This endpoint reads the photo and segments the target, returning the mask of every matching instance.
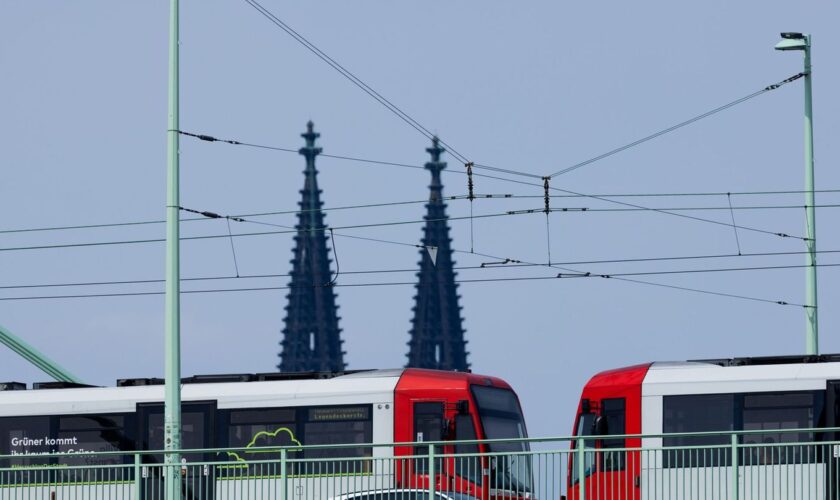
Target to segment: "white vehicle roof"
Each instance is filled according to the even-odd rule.
[[[750,364],[729,366],[703,361],[699,362],[656,362],[651,365],[643,382],[642,391],[643,396],[678,394],[701,394],[778,391],[825,390],[827,380],[840,379],[840,362],[791,363],[783,364]]]
[[[199,401],[216,400],[218,408],[280,407],[322,405],[393,403],[395,389],[403,370],[375,370],[360,372],[323,379],[303,379],[268,381],[205,383],[192,383],[182,384],[182,401]],[[0,416],[53,415],[72,413],[118,413],[135,411],[137,403],[164,402],[164,385],[146,385],[144,386],[43,389],[0,391]]]

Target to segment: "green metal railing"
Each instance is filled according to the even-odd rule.
[[[165,499],[164,480],[168,472],[179,478],[183,499],[342,499],[351,493],[376,492],[363,500],[468,499],[611,499],[840,499],[840,429],[792,429],[717,433],[689,433],[658,435],[608,436],[609,444],[592,436],[476,441],[302,446],[283,448],[177,450],[181,465],[167,465],[164,451],[86,453],[0,456],[0,500],[37,499]],[[677,440],[694,444],[667,446]],[[456,449],[473,449],[468,453],[452,453]],[[615,447],[622,442],[641,445]],[[478,444],[487,446],[479,453]]]

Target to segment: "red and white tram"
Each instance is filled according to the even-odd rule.
[[[511,497],[503,491],[490,491],[493,484],[514,485],[518,491],[526,491],[532,481],[530,467],[509,467],[504,462],[474,459],[468,468],[454,459],[436,460],[434,478],[429,478],[428,446],[375,446],[407,442],[526,437],[524,420],[516,394],[504,380],[476,374],[415,369],[398,369],[325,374],[281,374],[196,376],[184,380],[182,392],[182,449],[244,448],[234,452],[184,454],[187,463],[224,461],[240,463],[234,473],[210,464],[212,477],[191,481],[190,475],[208,475],[208,467],[184,467],[185,498],[241,498],[240,493],[220,494],[237,481],[249,483],[249,488],[267,487],[281,476],[296,498],[326,498],[365,489],[427,487],[433,479],[439,490],[465,493],[480,498]],[[133,463],[132,450],[162,450],[164,388],[160,379],[131,379],[118,381],[117,387],[81,387],[58,383],[35,384],[33,390],[14,383],[0,384],[0,437],[0,473],[0,488],[27,489],[27,476],[8,471],[41,465],[54,471],[80,466],[105,467]],[[359,445],[358,447],[288,450],[288,459],[319,459],[319,469],[303,470],[304,465],[284,471],[261,469],[258,474],[250,461],[277,457],[248,452],[247,448],[336,444]],[[507,451],[483,445],[436,447],[435,454]],[[106,451],[126,454],[51,457],[47,454]],[[162,457],[144,454],[144,476]],[[127,467],[118,480],[135,480]],[[73,479],[64,477],[60,484],[72,489]],[[189,491],[197,483],[203,491]],[[494,478],[504,473],[506,483]],[[157,498],[148,491],[143,498]]]
[[[579,481],[583,479],[587,499],[692,498],[727,498],[733,459],[740,468],[738,489],[749,498],[837,498],[840,447],[819,444],[839,439],[834,432],[784,432],[786,429],[840,428],[840,355],[741,358],[643,364],[596,373],[583,388],[573,431],[575,436],[593,436],[584,447],[598,450],[585,456],[582,479],[574,455],[570,458],[567,487],[569,499],[579,499]],[[750,431],[736,437],[736,456],[724,446],[733,444],[731,435],[680,436],[668,434]],[[622,435],[641,435],[645,437],[611,438]],[[614,453],[609,449],[631,449]]]

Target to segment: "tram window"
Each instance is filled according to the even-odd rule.
[[[342,406],[309,408],[306,412],[304,434],[307,445],[346,444],[367,444],[372,442],[372,431],[371,406]],[[320,449],[310,449],[306,451],[306,458],[334,458],[367,457],[372,456],[371,446],[363,447]]]
[[[749,393],[721,395],[667,396],[663,398],[664,414],[663,429],[664,433],[743,430],[748,431],[768,431],[754,434],[746,434],[741,437],[741,462],[753,465],[808,462],[816,460],[812,447],[794,446],[773,446],[777,444],[811,442],[815,440],[814,434],[777,432],[786,429],[813,428],[819,426],[823,407],[822,391],[801,391],[774,393]],[[664,450],[664,462],[667,467],[697,467],[729,464],[730,454],[719,448],[688,451]],[[703,437],[673,437],[664,439],[664,446],[705,446],[729,444],[730,438],[724,435]]]
[[[249,452],[246,448],[271,447],[284,447],[290,458],[351,458],[372,456],[372,448],[368,446],[322,449],[307,449],[302,457],[298,454],[300,446],[336,444],[368,444],[372,442],[372,412],[370,404],[353,406],[333,406],[241,409],[224,410],[219,413],[220,431],[227,447],[244,449],[228,452],[228,459],[233,461],[266,460],[274,458],[279,452],[262,450]],[[354,460],[337,462],[328,467],[342,468],[345,473],[369,471],[370,463]],[[313,473],[308,462],[295,463],[294,472],[301,474]]]
[[[491,387],[473,385],[472,391],[476,399],[479,411],[493,412],[494,411],[516,414],[520,414],[520,409],[515,395],[511,390]]]
[[[50,417],[42,416],[38,417],[10,417],[0,418],[0,455],[14,455],[15,458],[0,460],[0,467],[16,467],[34,465],[41,465],[49,463],[48,459],[40,458],[39,455],[50,453],[52,448],[46,441],[50,436]]]
[[[263,425],[274,422],[283,423],[295,422],[295,409],[291,408],[263,408],[259,409],[244,409],[230,410],[230,426],[255,425]]]
[[[459,442],[464,441],[477,440],[477,435],[472,415],[467,414],[465,415],[456,415],[455,420],[455,440]],[[479,453],[479,447],[477,443],[463,444],[458,443],[455,447],[455,453]]]
[[[585,453],[583,462],[584,470],[584,479],[595,472],[594,463],[595,452],[594,454],[595,443],[595,439],[586,439],[582,440],[575,440],[572,447],[576,449],[581,442],[585,449]],[[585,413],[578,416],[577,430],[574,436],[591,436],[591,433],[596,415],[591,413]],[[576,451],[569,458],[571,470],[570,479],[573,485],[578,483],[580,478],[579,474],[577,461],[578,455]],[[592,449],[594,452],[586,452],[586,449]]]
[[[804,446],[771,446],[775,444],[812,442],[816,439],[813,433],[771,432],[787,429],[813,428],[818,426],[823,404],[821,392],[815,391],[802,392],[770,393],[743,394],[743,431],[771,431],[758,434],[744,434],[742,441],[746,446],[743,450],[745,464],[772,464],[809,462],[815,460],[813,447]]]
[[[735,394],[714,394],[708,395],[663,396],[663,430],[664,434],[675,433],[729,431],[735,430]],[[663,460],[665,467],[704,467],[728,465],[730,453],[720,448],[699,448],[688,450],[663,450]],[[663,443],[665,447],[680,446],[708,447],[729,444],[730,438],[725,435],[714,435],[710,436],[687,436],[665,437]]]
[[[278,446],[297,446],[301,444],[297,436],[296,413],[295,409],[284,409],[265,408],[261,409],[229,410],[229,422],[227,430],[227,446],[231,448],[248,448]],[[262,452],[249,452],[245,450],[235,450],[227,454],[230,458],[238,461],[257,460],[265,460],[273,457]]]
[[[181,420],[181,449],[202,449],[208,447],[205,417],[204,411],[188,411],[185,407],[182,411]],[[151,450],[164,450],[164,413],[152,413],[148,415],[147,426],[148,439],[146,449]],[[181,456],[189,461],[202,461],[208,459],[202,453],[186,453]],[[148,455],[148,457],[157,461],[161,458],[156,455]]]
[[[606,419],[607,427],[607,435],[625,435],[626,423],[625,398],[602,399],[602,409],[601,413],[602,417]],[[625,469],[625,465],[626,451],[611,451],[612,448],[625,448],[625,439],[621,438],[615,439],[610,439],[604,438],[601,443],[601,448],[605,450],[602,454],[603,458],[603,471],[617,471]]]
[[[221,447],[238,448],[226,452],[218,458],[224,461],[241,463],[237,465],[224,466],[221,470],[221,474],[244,475],[276,475],[280,473],[276,464],[242,464],[251,461],[279,460],[281,453],[277,450],[266,450],[265,447],[288,447],[287,452],[290,458],[297,458],[295,447],[302,444],[298,436],[297,411],[293,408],[250,408],[246,409],[220,410],[217,417],[218,426],[217,434]],[[291,472],[293,468],[290,463],[286,472]],[[256,450],[248,450],[251,448],[263,448]]]
[[[66,466],[94,466],[123,464],[131,459],[125,455],[81,455],[86,452],[110,452],[133,451],[135,447],[133,415],[122,414],[118,415],[77,415],[16,417],[0,418],[0,455],[11,455],[11,458],[0,460],[0,467],[22,467],[35,465]],[[28,472],[9,478],[13,482],[33,480],[32,474],[41,474],[34,480],[71,482],[89,480],[90,471],[76,471],[71,474],[57,466],[48,476],[41,472]],[[59,457],[45,457],[46,454],[67,453],[71,455]]]
[[[477,456],[455,457],[455,469],[457,474],[478,484],[481,478],[481,458]],[[458,442],[462,441],[477,440],[477,435],[472,415],[468,414],[464,415],[460,414],[455,416],[455,440]],[[470,454],[479,453],[479,445],[475,443],[470,444],[455,444],[455,454]]]
[[[421,442],[442,441],[443,420],[444,416],[444,406],[442,402],[423,402],[414,404],[414,437],[417,442]],[[425,474],[428,469],[427,461],[419,457],[416,461],[416,473]],[[424,456],[428,454],[428,446],[419,445],[415,447],[414,455]],[[435,445],[435,454],[439,454],[443,453],[442,447]],[[437,466],[441,465],[436,462],[436,470],[442,470]]]
[[[67,415],[58,417],[58,424],[55,451],[59,453],[88,452],[110,452],[131,451],[135,450],[135,440],[132,432],[133,426],[133,419],[127,415]],[[86,456],[74,456],[59,457],[58,463],[64,465],[110,465],[123,463],[127,460],[124,455]]]

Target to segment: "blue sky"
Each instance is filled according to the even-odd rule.
[[[779,2],[481,2],[263,1],[266,7],[473,161],[540,175],[561,169],[765,87],[802,70],[801,55],[772,51],[780,31],[809,31],[814,37],[815,140],[818,189],[838,189],[838,115],[837,4],[827,1]],[[157,220],[165,215],[168,2],[31,2],[0,4],[0,137],[2,229]],[[603,279],[576,279],[463,284],[460,289],[473,369],[507,379],[519,391],[534,435],[568,434],[580,387],[596,371],[645,361],[797,353],[804,351],[804,314],[802,309]],[[429,142],[321,62],[241,0],[182,1],[182,129],[243,141],[298,149],[307,119],[315,122],[324,152],[422,165]],[[552,186],[588,194],[795,191],[803,188],[802,85],[800,80],[681,130],[552,180]],[[92,383],[111,384],[118,378],[162,375],[163,301],[161,296],[0,302],[0,322]],[[650,212],[594,212],[551,215],[551,260],[562,262],[738,253],[732,228]],[[188,295],[183,298],[183,373],[273,371],[282,327],[285,291]],[[304,158],[293,154],[204,143],[182,140],[182,206],[230,214],[295,210]],[[164,247],[160,244],[0,252],[0,285],[17,285],[163,278]],[[414,289],[410,286],[337,288],[349,367],[391,367],[404,365]],[[318,163],[326,207],[425,199],[429,173],[322,158]],[[652,282],[797,303],[804,301],[803,269],[648,276]],[[474,251],[534,262],[546,262],[545,216],[538,214],[474,220]],[[129,227],[31,233],[0,233],[0,248],[164,237],[162,224]],[[415,269],[419,256],[416,248],[337,238],[341,270]],[[596,273],[800,265],[804,255],[575,266]],[[241,274],[288,273],[292,241],[289,235],[236,238]],[[234,271],[228,239],[184,242],[183,277],[231,275]],[[541,188],[476,177],[476,192],[538,197],[475,201],[475,215],[542,207]],[[819,269],[821,352],[839,352],[837,267]],[[421,219],[425,208],[420,204],[328,212],[327,222],[335,226]],[[803,235],[802,209],[736,210],[738,225]],[[802,241],[740,230],[742,253],[802,251]],[[1,290],[0,297],[158,290],[154,285]],[[726,197],[632,198],[638,205],[673,208],[728,206]],[[420,224],[346,230],[354,235],[405,242],[419,242]],[[835,208],[820,208],[817,214],[818,250],[840,249]],[[7,351],[0,351],[0,379],[32,382],[46,378]],[[461,279],[552,276],[554,269],[461,270]],[[732,196],[734,206],[802,205],[803,195]],[[463,166],[447,155],[446,195],[466,194]],[[339,277],[339,285],[414,280],[409,273]],[[184,223],[184,236],[227,233],[221,220]],[[556,198],[555,206],[597,209],[618,206],[590,198]],[[470,223],[456,220],[451,227],[456,249],[470,250]],[[284,286],[286,278],[258,281],[228,280],[219,287]],[[729,223],[728,209],[686,213]],[[475,267],[488,259],[459,252],[457,264]],[[449,202],[450,216],[469,215],[468,201]],[[837,204],[840,193],[821,193],[818,204]],[[261,218],[276,224],[294,224],[293,215]],[[261,226],[233,225],[234,232],[260,231]],[[819,262],[840,262],[829,252]]]

